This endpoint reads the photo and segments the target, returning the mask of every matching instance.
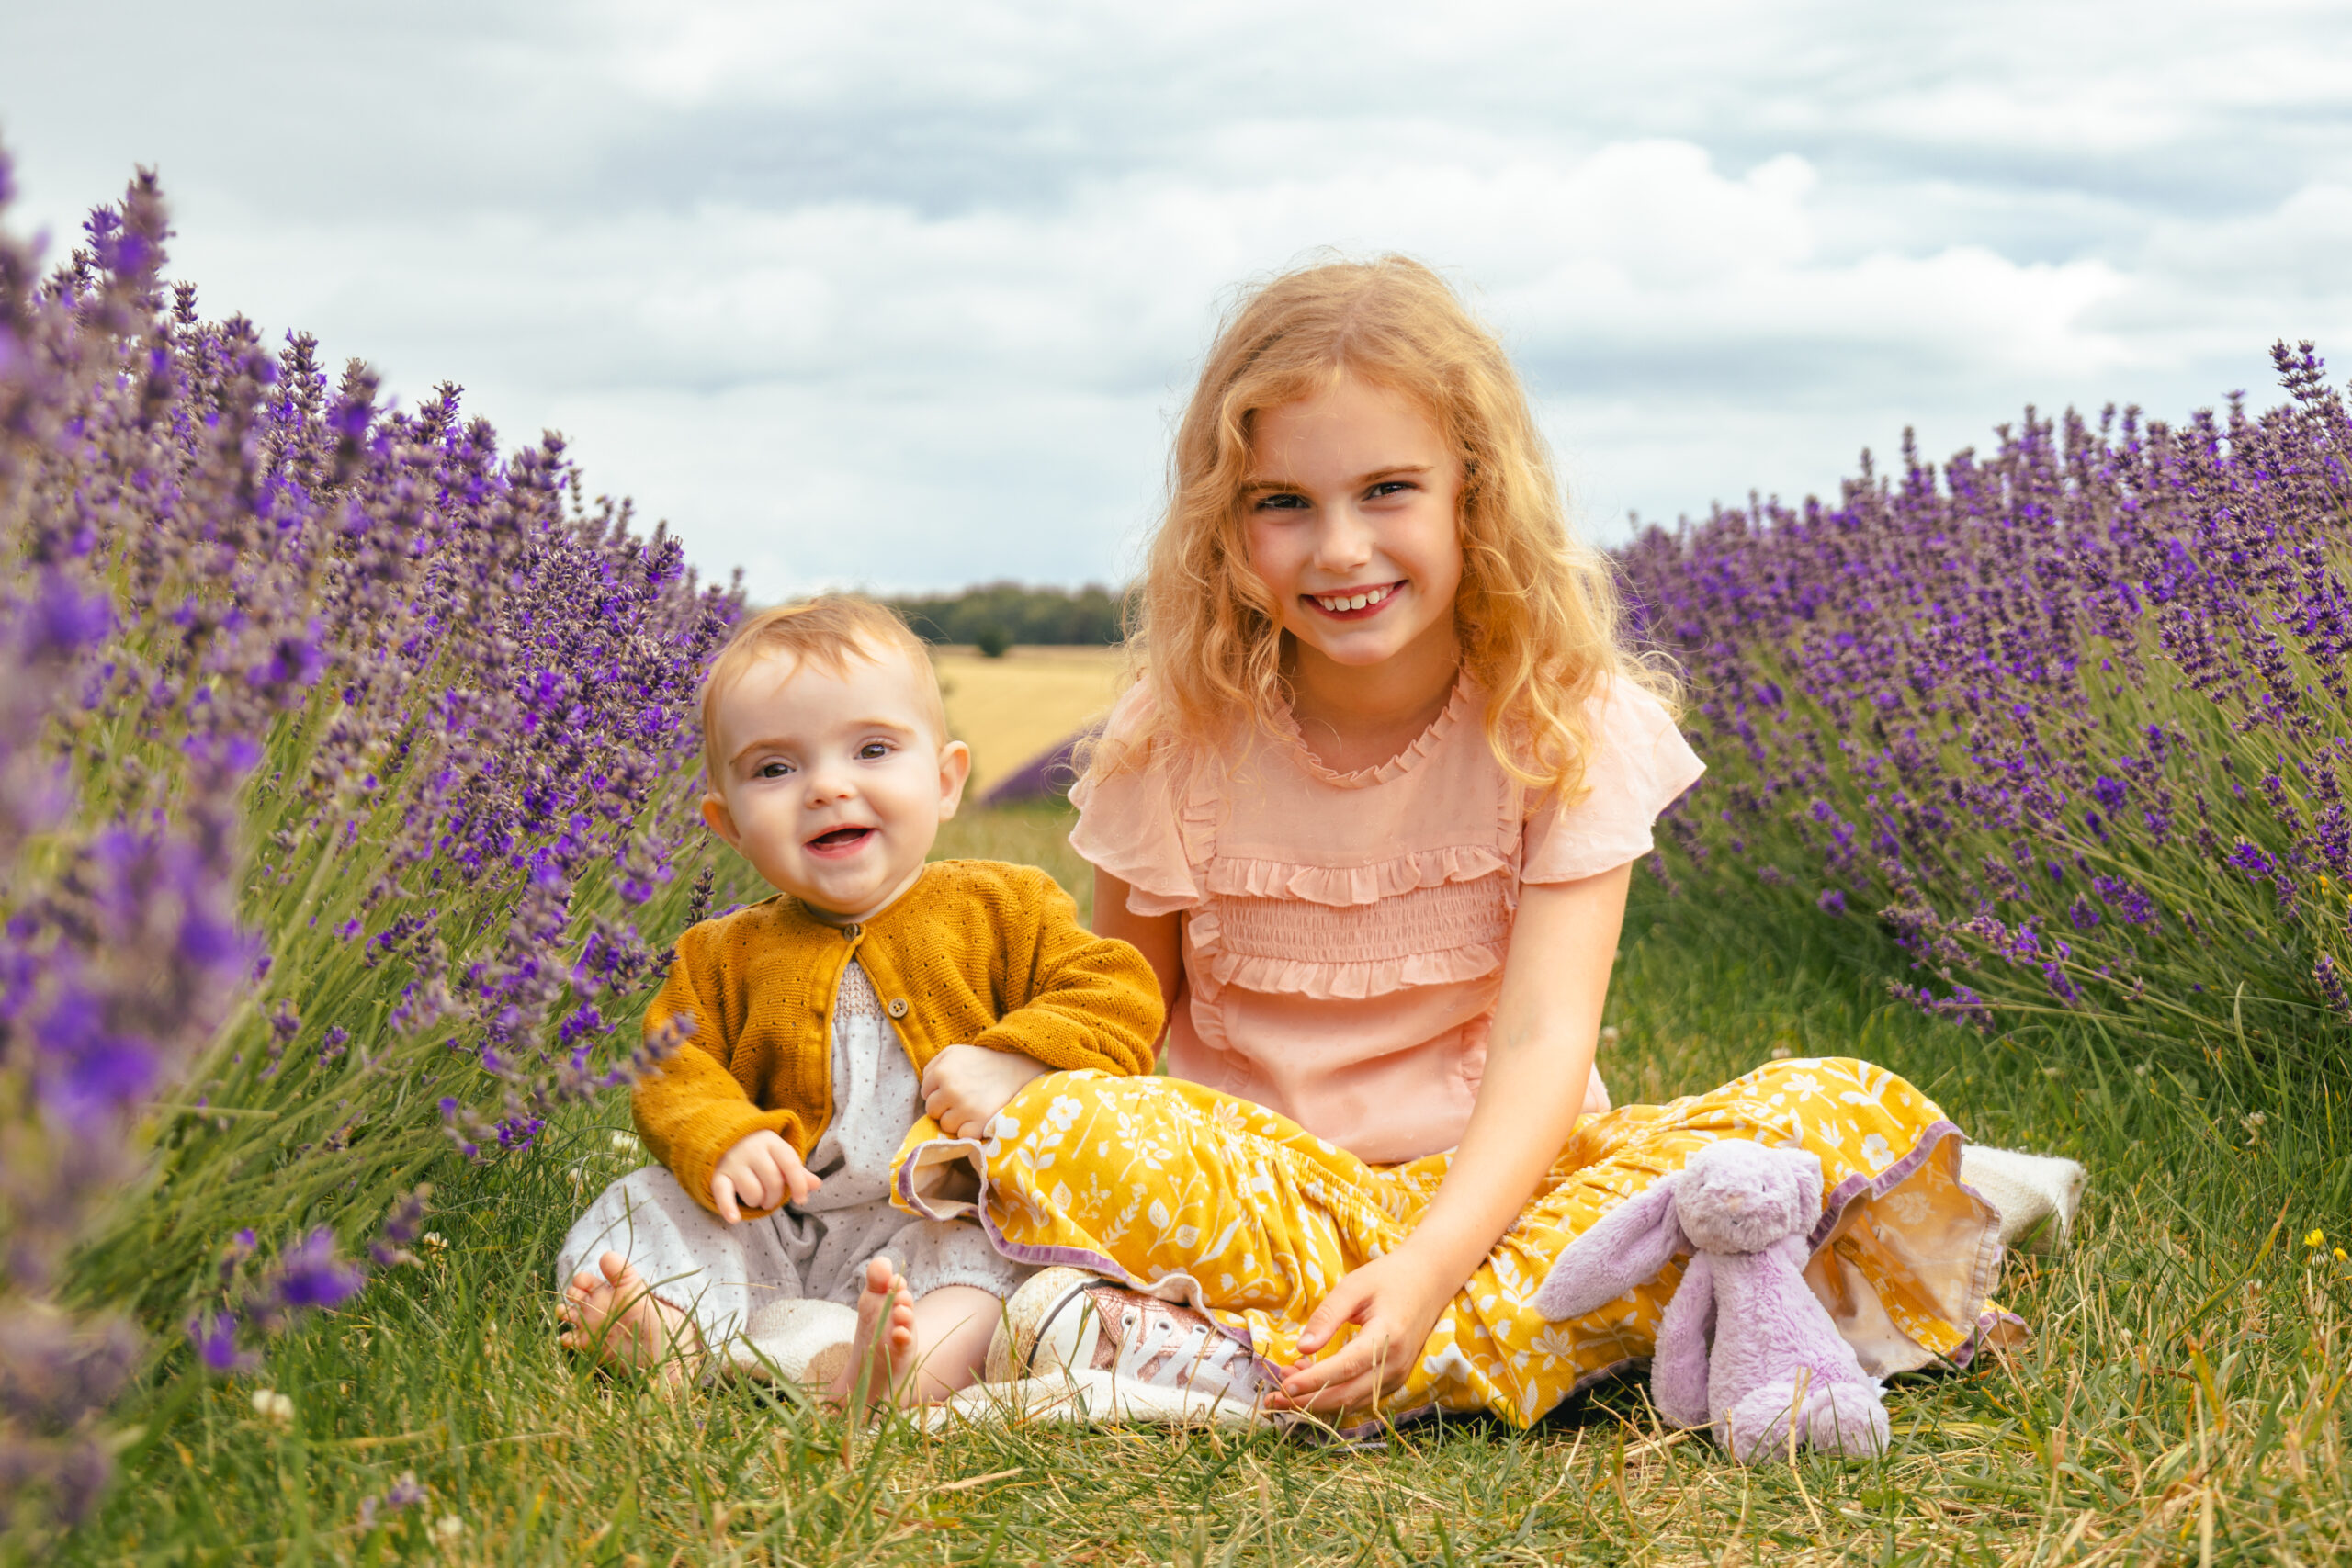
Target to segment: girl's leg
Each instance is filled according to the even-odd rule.
[[[1957,1182],[1957,1130],[1909,1084],[1864,1062],[1775,1062],[1720,1089],[1658,1107],[1625,1107],[1583,1123],[1525,1213],[1449,1308],[1391,1411],[1486,1408],[1521,1424],[1536,1419],[1580,1384],[1647,1355],[1679,1270],[1582,1320],[1553,1325],[1525,1305],[1564,1247],[1611,1209],[1721,1136],[1802,1145],[1822,1156],[1828,1206],[1813,1275],[1839,1325],[1874,1371],[1967,1355],[1984,1326],[1998,1252],[1996,1218]],[[1375,1170],[1263,1109],[1177,1080],[1074,1075],[1043,1077],[1011,1103],[987,1145],[968,1145],[984,1167],[983,1222],[1002,1250],[1025,1263],[1066,1263],[1203,1305],[1266,1359],[1290,1361],[1306,1318],[1333,1280],[1399,1241],[1443,1177],[1443,1157]],[[915,1160],[904,1160],[899,1191],[910,1197]]]
[[[1989,1301],[1998,1269],[1997,1215],[1958,1180],[1959,1129],[1910,1084],[1865,1062],[1827,1059],[1772,1063],[1719,1089],[1657,1107],[1632,1106],[1582,1122],[1537,1197],[1443,1316],[1396,1408],[1486,1409],[1521,1425],[1534,1420],[1578,1388],[1651,1354],[1658,1319],[1680,1278],[1679,1269],[1582,1318],[1551,1323],[1526,1304],[1562,1251],[1607,1213],[1719,1138],[1738,1137],[1813,1151],[1825,1167],[1825,1208],[1807,1279],[1869,1371],[1882,1376],[1946,1359],[1965,1361],[1985,1333],[2001,1331],[2003,1317]]]

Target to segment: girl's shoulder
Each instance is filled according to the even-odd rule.
[[[1656,807],[1660,810],[1696,781],[1705,767],[1683,736],[1671,712],[1659,698],[1634,681],[1621,676],[1607,678],[1586,701],[1592,739],[1587,762],[1587,781],[1597,788],[1604,783],[1618,792],[1665,793]]]
[[[1090,864],[1130,885],[1129,908],[1137,914],[1165,913],[1197,903],[1200,895],[1191,870],[1196,845],[1188,840],[1183,810],[1189,775],[1178,766],[1176,749],[1158,732],[1156,705],[1148,682],[1138,682],[1121,696],[1086,752],[1083,772],[1069,795],[1079,815],[1069,842]]]
[[[1581,793],[1566,802],[1531,792],[1522,843],[1522,881],[1543,883],[1574,881],[1623,865],[1654,849],[1653,825],[1661,814],[1697,782],[1706,766],[1686,741],[1665,703],[1633,681],[1612,677],[1585,700],[1590,733]]]

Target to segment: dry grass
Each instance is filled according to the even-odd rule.
[[[2073,1153],[2095,1171],[2088,1210],[2066,1253],[2014,1263],[2004,1293],[2037,1331],[2016,1356],[1890,1389],[1898,1441],[1883,1461],[1736,1467],[1702,1438],[1659,1429],[1637,1382],[1611,1385],[1527,1433],[1480,1421],[1412,1426],[1370,1451],[1274,1434],[987,1427],[936,1440],[894,1427],[858,1432],[790,1394],[741,1383],[672,1401],[588,1373],[554,1348],[545,1269],[570,1216],[621,1164],[605,1138],[621,1106],[604,1103],[531,1156],[453,1175],[434,1222],[449,1247],[374,1287],[355,1311],[278,1349],[261,1375],[220,1383],[189,1409],[155,1414],[100,1522],[49,1556],[77,1562],[949,1563],[1239,1564],[2332,1562],[2346,1554],[2352,1495],[2343,1467],[2352,1300],[2344,1268],[2304,1233],[2346,1230],[2352,1179],[2330,1091],[2314,1087],[2294,1102],[2132,1070],[2129,1057],[2051,1077],[2025,1040],[1984,1042],[1889,1004],[1796,932],[1758,929],[1645,897],[1634,909],[1610,1019],[1621,1032],[1604,1064],[1625,1099],[1706,1087],[1776,1051],[1860,1053],[1908,1075],[1986,1140]],[[1038,859],[1069,875],[1064,818],[1044,810],[967,818],[942,852]],[[409,1470],[431,1494],[424,1507],[367,1524],[360,1509]],[[290,1393],[296,1418],[282,1432],[254,1414],[256,1382]]]
[[[1023,646],[1013,647],[1002,659],[986,659],[970,649],[941,648],[933,653],[945,695],[951,730],[972,748],[975,765],[969,792],[977,799],[989,786],[1074,734],[1108,711],[1119,690],[1125,655],[1120,649]]]

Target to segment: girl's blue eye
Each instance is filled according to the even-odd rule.
[[[1304,509],[1309,504],[1305,498],[1294,493],[1276,493],[1262,497],[1258,503],[1258,510],[1294,509]]]
[[[1382,497],[1399,492],[1414,488],[1410,481],[1399,480],[1389,480],[1377,483],[1370,488],[1367,497],[1375,498]]]

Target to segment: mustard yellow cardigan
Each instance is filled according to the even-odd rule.
[[[948,861],[930,864],[914,887],[865,926],[830,924],[785,895],[693,927],[679,939],[666,980],[645,1017],[649,1036],[674,1018],[693,1021],[685,1044],[632,1089],[633,1121],[648,1147],[696,1201],[711,1208],[710,1176],[724,1152],[755,1130],[774,1130],[806,1159],[833,1115],[830,1029],[839,985],[852,957],[861,964],[918,1074],[947,1044],[967,1043],[1023,1055],[1055,1069],[1094,1068],[1125,1076],[1150,1072],[1164,1019],[1159,981],[1133,946],[1084,931],[1069,897],[1042,870],[992,862]]]

